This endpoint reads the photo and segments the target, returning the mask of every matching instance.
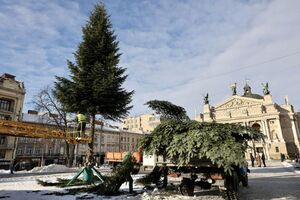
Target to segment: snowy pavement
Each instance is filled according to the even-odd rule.
[[[61,166],[48,166],[48,168],[36,169],[30,172],[17,172],[13,175],[9,174],[9,171],[0,171],[0,199],[7,200],[54,200],[58,199],[73,200],[87,199],[94,200],[106,199],[113,200],[125,199],[132,200],[162,200],[188,200],[192,199],[207,200],[223,200],[222,195],[211,194],[202,196],[200,191],[195,197],[189,197],[180,195],[178,192],[169,193],[156,189],[145,192],[142,190],[143,186],[138,185],[134,185],[135,195],[123,195],[110,197],[106,196],[99,196],[92,194],[83,193],[74,195],[66,194],[68,192],[65,189],[57,187],[45,187],[38,184],[36,180],[38,179],[49,182],[55,182],[57,178],[70,179],[77,173],[72,169],[62,169]],[[250,167],[251,172],[249,176],[249,187],[245,188],[241,188],[241,199],[294,199],[300,199],[297,197],[298,193],[294,189],[300,185],[296,182],[300,180],[300,176],[296,172],[295,164],[287,162],[267,162],[267,167],[253,167],[255,168]],[[126,183],[121,186],[122,191],[128,192],[128,186]],[[132,177],[136,179],[142,175],[136,175]],[[279,191],[285,195],[279,195],[277,191]],[[274,188],[270,183],[279,188]],[[294,186],[288,184],[293,182]],[[270,193],[275,190],[274,194]],[[281,197],[279,198],[272,198],[274,197]]]
[[[267,167],[250,167],[249,182],[249,187],[240,187],[239,196],[240,194],[240,199],[245,200],[300,200],[300,175],[291,163],[287,162],[273,161],[266,161]]]
[[[57,178],[70,179],[77,173],[72,172],[68,169],[62,168],[65,166],[47,166],[49,167],[37,168],[29,172],[25,171],[17,172],[14,174],[9,174],[8,170],[4,171],[0,171],[0,199],[7,200],[36,200],[34,199],[43,200],[54,200],[58,199],[73,200],[85,199],[96,200],[102,200],[106,199],[113,200],[125,199],[132,200],[141,200],[139,199],[148,200],[159,200],[163,199],[170,200],[185,200],[196,199],[209,200],[207,199],[216,200],[223,200],[223,198],[219,196],[212,196],[208,195],[201,197],[199,196],[195,197],[191,197],[183,196],[178,193],[170,193],[162,191],[156,189],[146,192],[143,191],[143,186],[134,184],[134,191],[137,192],[133,195],[107,196],[97,196],[93,194],[89,194],[85,193],[73,195],[66,194],[67,192],[65,189],[57,187],[46,187],[42,186],[37,183],[37,179],[49,182],[55,182]],[[128,186],[126,182],[121,186],[120,190],[128,193]],[[134,180],[144,175],[134,175],[133,178]],[[63,171],[66,173],[56,173],[59,171]]]
[[[37,167],[29,171],[21,171],[10,174],[10,170],[0,170],[0,199],[11,200],[33,200],[37,199],[42,200],[52,200],[64,199],[68,200],[83,199],[107,199],[102,197],[101,197],[90,194],[86,194],[70,195],[66,194],[67,191],[65,189],[57,187],[44,187],[38,184],[36,180],[40,180],[50,182],[56,182],[57,178],[66,179],[70,179],[75,176],[80,169],[70,169],[62,165],[48,165],[50,166]],[[119,199],[123,197],[119,197],[117,198],[106,198],[109,199]],[[127,187],[125,185],[121,187]]]
[[[295,173],[300,173],[300,163],[298,162],[288,160],[281,163],[285,166],[285,167],[290,168],[293,170],[294,170]]]

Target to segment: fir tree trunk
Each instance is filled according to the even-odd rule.
[[[73,166],[74,160],[74,155],[75,145],[73,144],[69,144],[69,159],[70,165],[69,163],[70,167]]]
[[[91,113],[90,129],[91,133],[90,131],[91,142],[89,143],[88,144],[88,150],[87,155],[86,164],[89,164],[94,163],[93,148],[94,141],[95,125],[95,114],[93,113],[92,115]]]
[[[68,142],[66,140],[65,142],[65,155],[67,167],[71,167],[70,159],[70,155],[69,146],[70,146]]]

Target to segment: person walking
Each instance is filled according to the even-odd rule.
[[[253,155],[254,154],[250,153],[251,165],[253,168],[254,166],[254,160],[255,160]]]
[[[260,157],[259,152],[256,152],[256,165],[257,163],[258,167],[261,167],[261,155]]]
[[[266,167],[265,160],[265,155],[263,151],[262,154],[261,159],[264,166],[265,167]]]
[[[83,114],[79,112],[78,111],[76,116],[77,128],[77,138],[75,138],[80,140],[84,133],[85,133],[86,123],[86,116]]]

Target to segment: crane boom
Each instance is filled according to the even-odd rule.
[[[89,142],[91,141],[91,137],[81,137],[81,139],[80,140],[76,140],[75,136],[75,132],[67,132],[65,135],[64,131],[57,129],[59,128],[44,125],[31,123],[14,121],[6,120],[0,120],[0,135],[3,135],[19,137],[39,138],[52,139],[64,139],[68,142],[73,144]]]

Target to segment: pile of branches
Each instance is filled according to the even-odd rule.
[[[143,185],[148,186],[152,184],[154,184],[158,185],[162,175],[162,170],[161,172],[160,167],[156,166],[155,166],[151,172],[147,175],[146,176],[139,179],[137,179],[135,183]]]
[[[81,193],[79,192],[95,193],[101,195],[116,195],[121,194],[119,190],[122,184],[126,182],[133,183],[133,181],[131,175],[134,168],[134,164],[135,162],[133,157],[129,157],[133,159],[125,159],[120,165],[116,166],[116,167],[111,176],[103,176],[104,182],[101,183],[97,185],[92,185],[92,186],[73,189],[68,189],[69,193],[72,194]],[[52,183],[40,180],[37,180],[39,185],[48,186],[67,187],[67,183],[71,180],[63,179],[58,179],[56,183]],[[81,180],[79,180],[74,184],[78,186],[80,185],[83,186],[83,185],[87,186],[88,184]],[[96,177],[94,177],[94,182],[97,182]],[[132,191],[132,187],[128,189]]]
[[[129,185],[133,184],[133,180],[131,176],[132,173],[134,168],[134,159],[132,156],[132,159],[125,159],[122,164],[116,166],[115,170],[113,172],[112,176],[106,178],[103,183],[102,183],[95,187],[95,190],[97,194],[102,195],[115,195],[120,193],[119,190],[122,184],[129,181]],[[129,188],[129,191],[132,191],[132,188]]]

